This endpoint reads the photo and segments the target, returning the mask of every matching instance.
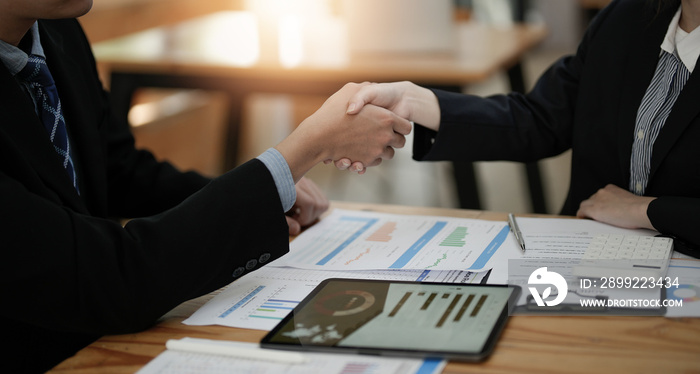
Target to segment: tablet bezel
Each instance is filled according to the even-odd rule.
[[[520,287],[512,285],[495,285],[404,281],[357,279],[331,278],[323,281],[308,295],[279,323],[269,332],[263,338],[260,343],[262,348],[267,348],[297,351],[341,353],[379,355],[385,356],[433,358],[472,362],[482,361],[491,355],[501,334],[507,323],[510,315],[517,302],[520,292]],[[500,314],[490,332],[480,352],[439,351],[378,347],[330,346],[274,342],[272,340],[288,323],[292,323],[295,314],[300,312],[314,297],[330,284],[338,281],[355,283],[360,282],[395,284],[435,285],[452,287],[456,286],[470,288],[510,288],[512,291]]]

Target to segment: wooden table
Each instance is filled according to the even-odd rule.
[[[348,82],[384,82],[408,80],[423,86],[458,91],[465,85],[482,81],[499,72],[508,71],[512,89],[521,92],[525,90],[520,62],[522,56],[546,37],[546,28],[540,25],[519,24],[508,28],[497,27],[467,21],[456,24],[456,50],[452,53],[409,53],[351,56],[331,62],[307,61],[292,68],[285,68],[266,59],[251,66],[243,66],[222,62],[217,54],[210,54],[193,46],[177,42],[177,35],[189,34],[178,27],[163,27],[113,40],[96,43],[94,49],[100,70],[109,77],[113,111],[117,115],[126,115],[131,105],[133,93],[138,89],[146,87],[191,88],[222,91],[228,95],[230,111],[229,116],[226,168],[237,166],[238,141],[244,98],[251,93],[273,93],[330,96]],[[464,162],[455,167],[461,208],[481,209],[472,164]],[[527,168],[530,193],[534,212],[542,213],[546,212],[539,171],[535,164],[528,164]]]
[[[484,363],[472,364],[450,362],[442,373],[643,373],[657,373],[700,372],[700,318],[630,317],[548,316],[519,316],[511,318],[492,356]],[[62,363],[50,372],[75,374],[84,373],[133,373],[163,351],[167,340],[189,337],[255,342],[259,341],[267,332],[218,326],[188,326],[180,323],[213,295],[208,295],[185,303],[166,315],[158,325],[142,333],[104,337]],[[363,209],[393,213],[449,216],[493,220],[505,220],[506,214],[478,211],[333,202],[332,208]]]

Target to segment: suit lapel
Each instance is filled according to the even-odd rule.
[[[652,22],[647,20],[638,21],[644,26],[638,38],[639,43],[632,47],[632,51],[626,63],[625,76],[621,88],[623,92],[621,103],[618,114],[618,161],[625,176],[625,180],[629,180],[630,172],[630,157],[632,149],[634,128],[635,128],[637,113],[647,88],[652,80],[659,59],[660,47],[675,10],[662,13]]]
[[[649,180],[651,180],[654,174],[658,169],[662,162],[694,118],[700,113],[700,74],[696,68],[689,78],[679,96],[655,142],[651,160]]]

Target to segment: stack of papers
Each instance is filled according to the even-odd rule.
[[[428,360],[405,358],[393,358],[340,354],[284,352],[260,349],[258,344],[190,338],[173,341],[184,348],[168,349],[162,353],[140,370],[137,374],[216,374],[220,373],[255,374],[276,374],[280,373],[295,374],[365,374],[384,373],[407,374],[436,374],[442,372],[446,362],[439,360]],[[303,359],[284,362],[285,358],[278,360],[274,358],[278,355],[297,355]],[[213,351],[219,353],[200,353],[203,351]],[[246,353],[254,358],[245,358]],[[262,354],[249,354],[256,351]]]
[[[501,284],[527,281],[510,279],[519,269],[509,269],[509,261],[554,261],[567,269],[577,264],[594,236],[601,233],[652,236],[658,233],[646,230],[626,230],[589,220],[538,218],[518,218],[527,249],[524,254],[505,222],[445,217],[402,215],[340,210],[336,210],[320,222],[307,230],[290,244],[290,254],[235,281],[184,322],[191,325],[220,325],[269,331],[323,280],[330,278],[347,278],[466,283],[482,283]],[[167,372],[214,372],[235,367],[237,372],[274,373],[279,372],[298,373],[369,373],[382,372],[405,373],[427,373],[440,372],[445,362],[385,358],[351,355],[303,354],[311,360],[303,364],[286,364],[249,360],[239,358],[168,350],[154,360],[139,373],[145,374]],[[678,287],[667,289],[666,298],[684,301],[684,308],[671,308],[666,311],[668,317],[700,316],[700,260],[676,254],[671,261],[667,276],[681,279]],[[215,344],[242,344],[229,342]]]
[[[447,217],[390,214],[336,209],[319,223],[308,229],[290,244],[290,253],[274,262],[235,281],[183,323],[191,325],[220,325],[269,331],[323,280],[330,278],[344,278],[466,283],[479,283],[502,284],[524,282],[508,278],[510,260],[557,261],[561,266],[571,268],[581,259],[593,237],[601,233],[629,235],[652,236],[658,233],[648,230],[632,230],[619,228],[590,220],[543,218],[517,218],[528,249],[523,253],[505,221],[493,221]],[[694,277],[700,267],[700,260],[686,257],[682,263],[675,254],[667,276],[682,277],[683,290],[668,290],[667,296],[685,299],[685,307],[667,311],[669,316],[688,315],[700,316],[700,276]],[[523,292],[522,304],[529,293]]]
[[[269,331],[323,280],[331,278],[375,279],[459,283],[480,283],[486,275],[494,255],[508,238],[508,227],[504,222],[429,216],[412,216],[341,210],[335,210],[331,214],[296,238],[290,245],[290,254],[234,282],[185,321],[188,325],[220,325]]]

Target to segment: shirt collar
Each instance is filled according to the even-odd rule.
[[[700,26],[688,34],[679,27],[679,22],[682,10],[680,6],[670,24],[663,42],[660,48],[669,53],[677,55],[689,71],[692,73],[700,55]]]
[[[13,76],[24,68],[28,60],[28,54],[21,49],[4,41],[0,40],[0,60],[8,69]],[[38,56],[45,57],[39,34],[38,22],[35,22],[29,30],[32,40],[31,49],[30,53]]]

